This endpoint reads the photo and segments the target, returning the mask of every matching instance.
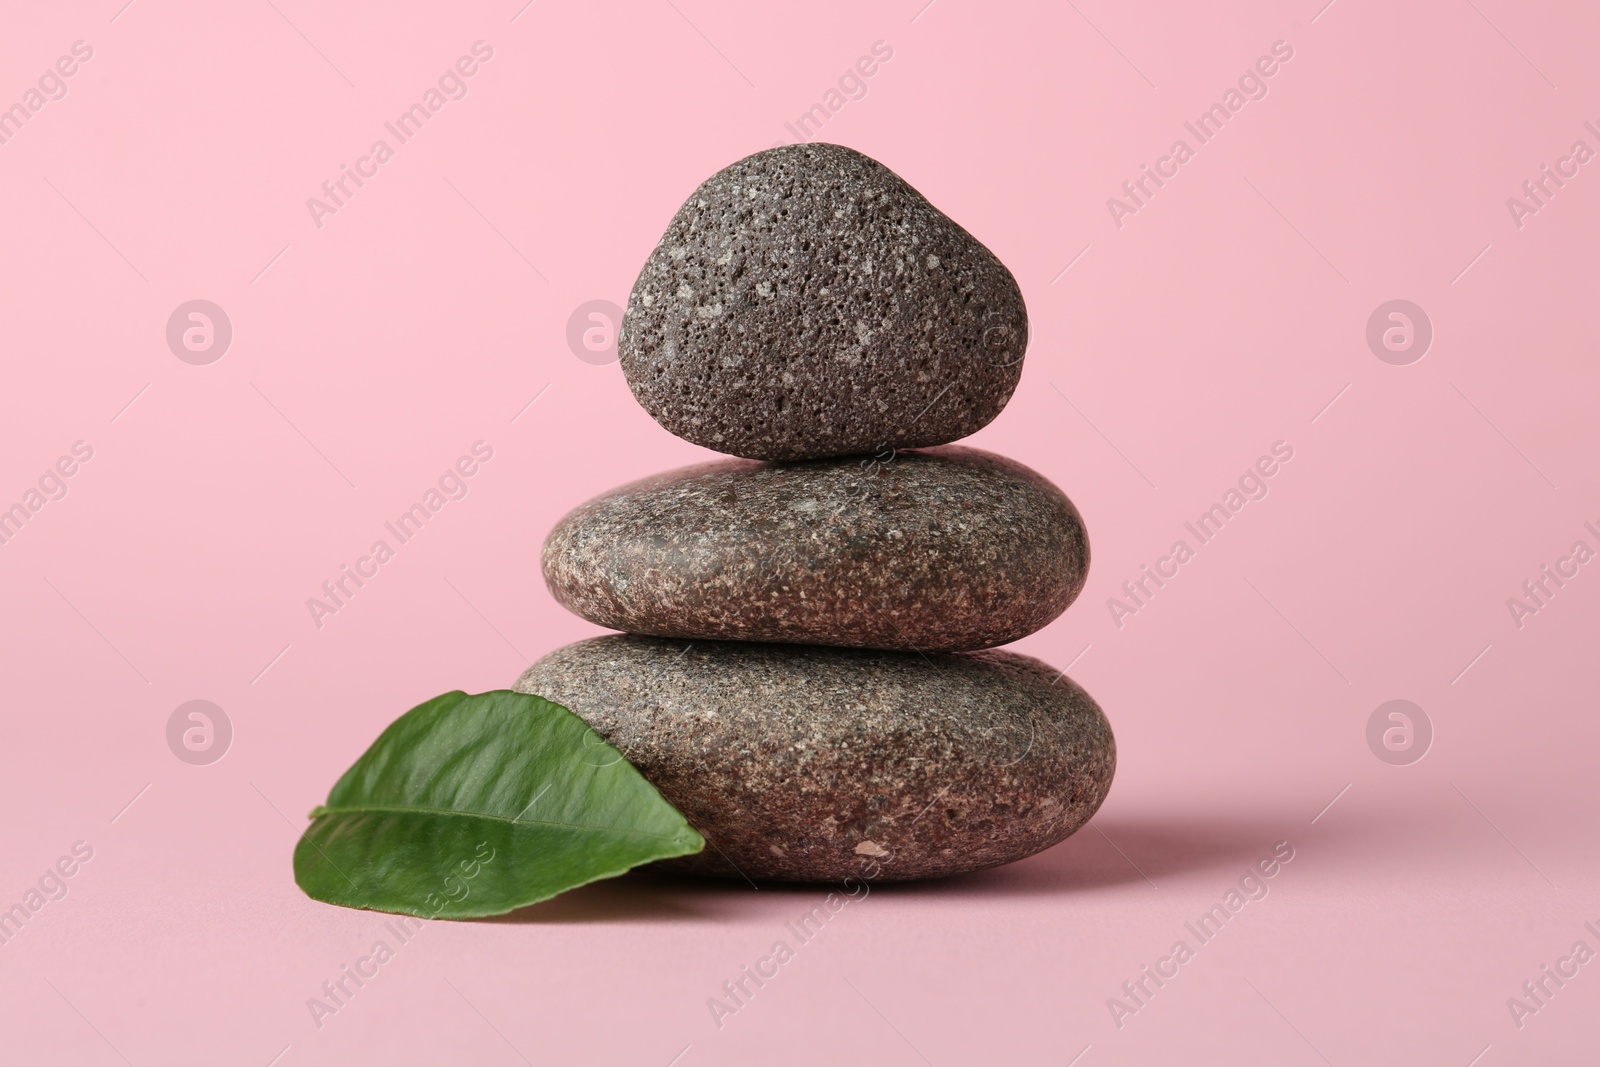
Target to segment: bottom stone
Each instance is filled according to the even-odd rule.
[[[943,655],[717,641],[689,642],[616,634],[558,648],[529,668],[516,683],[516,691],[537,694],[569,708],[619,749],[708,840],[703,853],[657,864],[666,871],[784,881],[907,880],[975,871],[1024,858],[1063,840],[1090,818],[1106,796],[1115,770],[1115,744],[1106,717],[1082,688],[1036,659],[1003,651]]]

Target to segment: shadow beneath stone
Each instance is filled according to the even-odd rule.
[[[1275,843],[1286,840],[1297,849],[1314,845],[1318,854],[1356,841],[1369,842],[1378,829],[1350,812],[1344,820],[1313,827],[1304,821],[1223,814],[1177,818],[1142,815],[1098,816],[1067,840],[1030,858],[988,870],[933,880],[871,883],[871,894],[903,900],[1060,896],[1126,888],[1146,891],[1211,871],[1231,882],[1272,852]],[[817,894],[844,890],[836,883],[760,883],[756,890],[742,880],[701,878],[642,869],[499,917],[477,921],[524,924],[723,922],[769,917],[795,901],[813,902]]]
[[[805,887],[780,884],[761,886],[759,892],[743,881],[696,878],[655,872],[645,869],[575,889],[548,901],[522,908],[504,915],[474,921],[497,923],[536,924],[723,922],[760,914],[768,904],[792,892],[803,891]]]
[[[1164,883],[1181,881],[1190,875],[1213,872],[1231,881],[1271,854],[1276,843],[1286,841],[1297,850],[1314,842],[1319,854],[1352,838],[1365,838],[1373,828],[1355,820],[1316,828],[1299,819],[1230,816],[1223,814],[1208,817],[1098,816],[1065,841],[1033,857],[1004,866],[935,882],[906,884],[907,891],[951,894],[1000,896],[1067,893],[1130,886],[1165,888]]]
[[[510,924],[657,923],[703,920],[711,917],[681,894],[666,894],[652,891],[633,874],[574,889],[550,900],[518,909],[507,914],[478,920],[484,922]]]

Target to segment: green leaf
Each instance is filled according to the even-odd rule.
[[[312,898],[330,903],[427,917],[461,918],[500,914],[651,861],[699,852],[705,841],[622,755],[569,710],[540,697],[501,690],[475,695],[452,691],[416,707],[395,721],[338,781],[294,851],[295,882]]]

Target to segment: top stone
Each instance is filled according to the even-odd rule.
[[[677,212],[634,284],[618,338],[621,364],[634,396],[664,428],[698,445],[753,460],[796,460],[938,445],[967,436],[991,421],[1008,402],[1020,375],[1027,339],[1027,312],[1014,277],[989,250],[885,166],[847,147],[814,143],[774,148],[745,158],[707,179]]]

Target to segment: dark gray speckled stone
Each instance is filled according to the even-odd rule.
[[[1079,686],[1036,659],[1000,651],[928,657],[906,653],[732,642],[685,642],[617,634],[558,648],[528,669],[514,686],[569,707],[622,752],[709,841],[704,852],[660,865],[688,873],[787,881],[898,880],[934,877],[978,870],[1021,859],[1063,840],[1091,817],[1108,792],[1115,766],[1115,741],[1102,711]]]
[[[871,458],[774,464],[731,459],[667,472],[616,489],[573,510],[556,525],[543,546],[544,579],[561,605],[592,622],[619,630],[670,637],[767,641],[929,651],[964,651],[1004,644],[1038,630],[1062,613],[1084,586],[1090,552],[1082,520],[1070,500],[1042,476],[1009,459],[959,445]]]
[[[619,336],[620,362],[635,397],[666,429],[694,443],[741,457],[775,460],[817,458],[947,443],[969,435],[993,419],[1010,399],[1021,372],[1028,331],[1025,305],[1013,276],[989,250],[884,165],[841,145],[810,143],[776,148],[751,155],[712,176],[683,204],[645,264],[630,295]]]

